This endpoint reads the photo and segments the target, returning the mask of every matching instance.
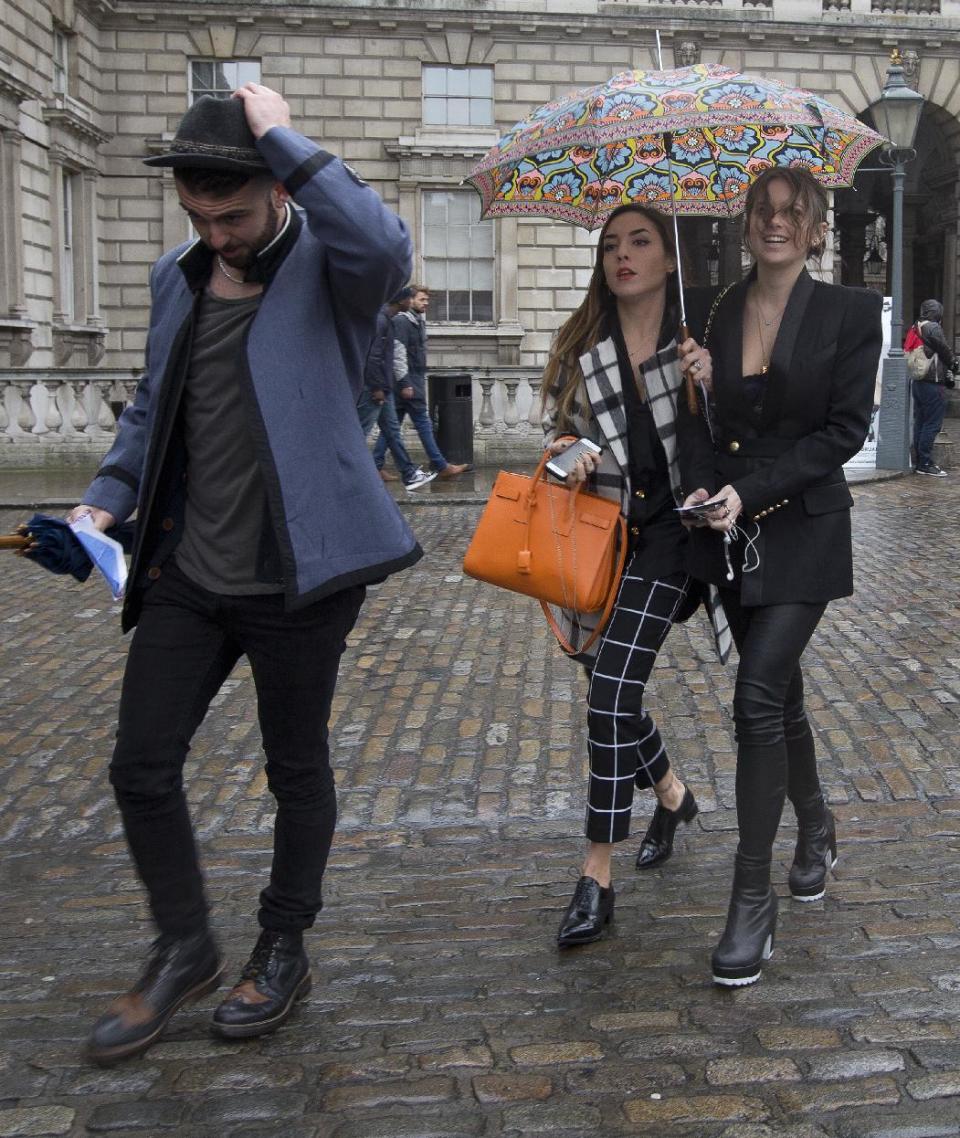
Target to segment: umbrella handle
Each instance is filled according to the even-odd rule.
[[[11,533],[13,534],[0,535],[0,549],[24,550],[33,543],[33,537],[28,533]]]
[[[698,415],[698,403],[694,381],[692,375],[688,369],[684,373],[684,382],[688,409],[691,415]],[[682,343],[691,336],[689,330],[685,323],[681,323],[678,334],[678,342]]]

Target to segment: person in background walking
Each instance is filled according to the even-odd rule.
[[[771,883],[772,848],[787,795],[797,815],[798,836],[788,884],[793,898],[810,902],[823,896],[828,869],[836,862],[836,828],[819,782],[814,739],[804,708],[800,658],[830,601],[853,592],[850,510],[853,504],[842,467],[862,446],[871,420],[874,384],[881,348],[881,297],[874,292],[815,282],[804,265],[822,252],[828,227],[826,193],[807,170],[773,167],[759,175],[746,197],[746,239],[755,264],[746,279],[714,299],[706,346],[712,355],[714,377],[709,420],[682,405],[677,417],[680,463],[688,504],[717,501],[702,528],[692,529],[687,564],[693,577],[717,587],[739,654],[733,708],[737,745],[736,800],[739,837],[726,928],[712,956],[713,980],[724,987],[755,983],[774,946],[778,901]],[[702,325],[691,311],[691,327]]]
[[[429,303],[429,293],[422,286],[407,286],[397,299],[399,309],[393,320],[395,344],[395,389],[397,393],[397,416],[401,425],[405,416],[409,415],[434,472],[442,479],[453,478],[472,469],[469,464],[453,464],[447,461],[437,444],[427,406],[426,391],[426,348],[427,340],[425,314]],[[382,471],[388,442],[382,433],[374,448],[374,462]]]
[[[414,465],[401,440],[393,394],[394,372],[394,342],[392,322],[392,305],[383,305],[378,313],[376,331],[368,353],[364,368],[364,384],[357,407],[364,436],[368,437],[377,424],[396,462],[406,489],[413,492],[430,483],[436,476],[435,472],[427,474]],[[384,481],[395,480],[392,476],[385,476],[381,468],[381,476]]]
[[[914,379],[911,383],[914,417],[913,441],[916,473],[941,478],[948,476],[933,460],[933,447],[944,421],[947,400],[946,389],[955,387],[954,375],[960,370],[960,360],[947,344],[942,327],[943,305],[934,298],[923,301],[920,310],[920,317],[915,327],[932,362],[926,377],[921,380]]]
[[[659,802],[635,863],[643,870],[666,860],[672,852],[674,833],[680,822],[690,823],[699,811],[692,792],[676,777],[656,726],[645,704],[645,691],[656,657],[674,622],[688,617],[700,602],[684,569],[686,534],[676,511],[680,494],[675,435],[676,402],[682,387],[681,365],[705,380],[710,376],[710,355],[688,339],[677,352],[676,331],[679,325],[676,254],[664,217],[643,207],[630,205],[614,210],[601,231],[593,274],[583,303],[558,331],[543,379],[545,442],[552,455],[560,453],[577,438],[587,436],[602,447],[601,455],[581,458],[569,480],[586,483],[591,491],[619,501],[628,526],[629,548],[615,606],[591,657],[579,656],[589,675],[587,710],[589,774],[586,814],[587,852],[576,888],[558,929],[558,946],[565,948],[599,939],[614,912],[613,847],[629,837],[634,788],[653,788]],[[589,628],[589,614],[565,614],[572,635]]]
[[[225,100],[202,96],[187,112],[166,152],[146,162],[173,168],[178,200],[200,238],[163,255],[153,268],[147,368],[118,426],[118,437],[70,520],[85,514],[102,530],[138,511],[123,630],[136,626],[126,665],[110,774],[131,855],[146,891],[158,934],[140,979],[94,1025],[85,1054],[102,1066],[143,1052],[157,1040],[178,1008],[218,987],[224,963],[208,922],[208,904],[183,786],[183,769],[192,736],[239,658],[245,654],[252,670],[269,787],[277,802],[270,873],[259,898],[259,936],[236,984],[213,1014],[213,1030],[229,1039],[261,1035],[280,1026],[312,985],[304,938],[322,905],[322,881],[336,822],[336,794],[329,758],[328,723],[341,655],[365,597],[365,586],[416,562],[423,553],[372,468],[356,413],[362,370],[379,308],[410,272],[411,244],[404,225],[344,163],[292,129],[287,105],[278,92],[249,82]]]

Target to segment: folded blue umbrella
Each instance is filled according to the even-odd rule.
[[[93,562],[65,520],[48,515],[36,514],[24,526],[36,545],[23,551],[23,555],[35,561],[54,574],[63,575],[69,574],[81,582],[86,581],[93,569]],[[132,549],[134,524],[126,521],[107,530],[106,535],[121,543],[125,552],[129,553]]]

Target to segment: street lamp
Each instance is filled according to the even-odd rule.
[[[910,468],[910,396],[903,349],[902,274],[903,248],[903,199],[906,163],[917,157],[913,145],[924,101],[923,97],[906,84],[899,49],[893,50],[880,100],[872,108],[877,130],[889,140],[880,160],[891,168],[893,180],[892,240],[888,245],[891,269],[891,335],[888,353],[883,362],[877,464],[879,468],[906,470]]]

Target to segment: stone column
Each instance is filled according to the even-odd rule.
[[[866,254],[866,229],[869,219],[866,214],[844,213],[836,217],[836,225],[841,237],[840,255],[842,267],[842,279],[838,283],[859,287],[864,287],[864,258]]]

